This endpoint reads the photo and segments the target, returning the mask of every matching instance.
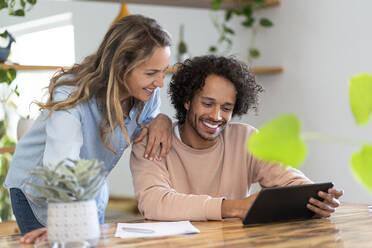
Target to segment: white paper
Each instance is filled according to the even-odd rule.
[[[126,238],[156,237],[159,236],[176,235],[185,234],[200,233],[200,231],[196,228],[188,221],[180,221],[176,222],[162,222],[140,223],[118,223],[117,228],[115,233],[115,237]]]

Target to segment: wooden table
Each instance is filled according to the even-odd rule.
[[[192,222],[201,232],[200,234],[171,236],[153,238],[131,239],[122,239],[113,237],[116,228],[116,224],[106,224],[102,226],[102,237],[97,247],[208,247],[258,247],[262,248],[285,247],[301,248],[314,247],[350,247],[354,248],[365,247],[372,247],[372,212],[368,212],[368,206],[359,204],[348,204],[344,203],[331,218],[323,219],[315,219],[303,221],[297,221],[260,225],[252,227],[243,227],[240,220],[233,220],[202,222]],[[33,247],[29,245],[20,245],[18,242],[20,235],[0,236],[0,247]]]

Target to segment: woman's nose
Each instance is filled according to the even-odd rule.
[[[158,78],[154,81],[154,86],[162,88],[164,85],[164,79],[165,75],[163,76],[162,76]]]

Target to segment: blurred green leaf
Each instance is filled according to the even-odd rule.
[[[7,33],[4,31],[4,32],[0,33],[0,37],[4,38],[5,39],[8,37]],[[1,2],[0,2],[0,6],[1,6]],[[2,9],[0,8],[0,9]],[[1,0],[0,0],[1,1]]]
[[[15,16],[25,16],[25,12],[24,9],[17,9],[14,13]]]
[[[8,6],[7,2],[4,0],[0,0],[0,10],[4,8],[7,8]]]
[[[269,19],[265,18],[261,18],[260,21],[260,25],[264,27],[269,27],[273,26],[273,24]]]
[[[268,123],[258,130],[260,132],[252,134],[247,143],[247,147],[248,151],[258,158],[267,161],[279,162],[289,166],[298,167],[303,162],[306,156],[307,150],[305,143],[300,139],[300,123],[297,117],[291,114],[287,114],[278,117]]]
[[[226,11],[225,16],[225,21],[229,21],[231,19],[233,12],[233,11],[229,9],[229,10]]]
[[[8,3],[11,8],[15,8],[14,7],[16,3],[16,0],[9,0]]]
[[[255,49],[251,48],[253,49],[249,49],[249,53],[250,57],[254,58],[258,58],[260,55],[260,54],[259,50]]]
[[[252,17],[253,13],[253,10],[251,5],[245,5],[242,10],[242,13],[248,18]]]
[[[217,53],[217,47],[215,46],[210,46],[209,48],[209,52],[215,53],[216,51]]]
[[[227,26],[225,25],[223,25],[223,28],[224,32],[231,34],[235,34],[234,30],[233,30]]]
[[[372,74],[359,74],[354,76],[350,79],[349,86],[349,93],[351,110],[358,125],[362,125],[368,123],[370,116],[372,112]]]
[[[218,10],[220,8],[222,1],[223,0],[214,0],[211,2],[211,6],[212,10]]]
[[[354,174],[362,184],[366,187],[372,192],[372,145],[364,145],[361,151],[359,152],[354,153],[351,159],[351,167]]]
[[[18,85],[17,85],[14,90],[14,93],[18,96],[20,96],[20,94],[18,90]]]
[[[243,22],[242,23],[243,26],[249,28],[247,27],[252,27],[254,23],[255,19],[252,17],[253,18],[248,18]]]
[[[1,138],[5,135],[7,126],[5,121],[3,120],[1,120],[0,123],[0,138]]]
[[[5,147],[15,146],[16,144],[16,142],[8,136],[6,135],[3,140],[2,143],[3,143],[2,146]]]

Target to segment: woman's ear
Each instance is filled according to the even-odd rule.
[[[184,103],[184,106],[186,110],[189,110],[190,106],[190,101],[188,101]]]

